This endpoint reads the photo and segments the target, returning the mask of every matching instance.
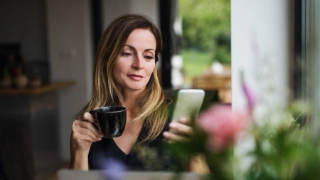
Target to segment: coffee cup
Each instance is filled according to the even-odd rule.
[[[106,138],[111,138],[121,136],[125,128],[126,122],[126,109],[125,107],[117,106],[104,106],[97,109],[90,111],[90,112],[94,117],[95,121],[95,125],[99,132]]]

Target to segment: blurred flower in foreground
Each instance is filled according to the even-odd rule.
[[[232,110],[232,107],[228,105],[214,105],[207,110],[201,113],[199,116],[198,126],[208,135],[209,146],[212,151],[220,151],[229,146],[233,144],[238,134],[245,128],[251,118],[247,112],[236,111]]]
[[[105,179],[112,180],[120,180],[124,179],[123,174],[126,170],[126,166],[124,164],[117,160],[113,159],[108,159],[104,161],[104,163],[105,167],[103,171],[103,176],[107,178]]]

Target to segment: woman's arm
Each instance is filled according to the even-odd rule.
[[[71,160],[69,166],[70,169],[84,170],[88,170],[89,169],[88,160],[88,156],[92,142],[100,141],[102,137],[94,126],[93,127],[94,120],[90,113],[86,112],[82,117],[82,118],[75,120],[72,125],[72,130],[70,140],[70,150]]]
[[[69,166],[70,169],[84,170],[88,170],[89,169],[88,162],[88,152],[79,150],[77,152],[77,149],[75,143],[73,139],[73,133],[72,131],[70,138],[70,148],[71,160]]]
[[[210,173],[210,170],[207,164],[204,156],[200,154],[195,156],[194,156],[190,158],[189,163],[189,171],[199,173],[203,173],[205,174]]]

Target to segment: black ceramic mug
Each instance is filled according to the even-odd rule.
[[[106,106],[90,111],[90,112],[94,117],[97,129],[105,138],[109,138],[121,136],[125,128],[126,122],[126,109],[125,107],[117,106]]]

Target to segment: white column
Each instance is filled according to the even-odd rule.
[[[289,62],[293,60],[293,9],[292,2],[288,0],[231,0],[231,30],[232,74],[232,104],[233,108],[241,109],[246,108],[246,101],[240,83],[240,71],[244,71],[246,81],[256,94],[258,98],[257,112],[255,113],[258,117],[262,115],[271,108],[280,107],[287,104],[289,92]],[[251,164],[251,159],[244,156],[253,145],[250,137],[243,137],[235,147],[235,155],[241,159],[241,164],[235,166],[236,168],[245,169]],[[235,169],[235,179],[246,179],[240,175],[239,169]]]
[[[239,74],[242,69],[245,73],[245,78],[256,93],[259,99],[260,104],[265,108],[284,105],[288,102],[289,88],[289,62],[293,60],[293,7],[290,0],[262,0],[258,1],[252,0],[231,0],[231,24],[232,58],[232,105],[236,108],[243,108],[246,104],[241,87]]]

